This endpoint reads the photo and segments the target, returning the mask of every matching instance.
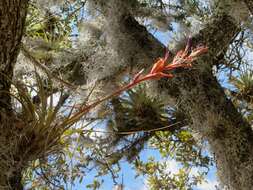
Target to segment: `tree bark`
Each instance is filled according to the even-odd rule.
[[[253,1],[251,0],[244,0],[244,1],[248,8],[251,14],[253,15]]]
[[[22,171],[14,171],[16,170],[13,171],[11,176],[3,175],[0,176],[0,189],[3,190],[23,190],[22,179]]]
[[[163,79],[157,82],[156,91],[164,93],[167,93],[167,98],[176,100],[177,102],[181,102],[180,107],[191,119],[192,123],[192,127],[208,140],[212,151],[214,153],[221,182],[230,189],[235,190],[241,189],[246,190],[252,189],[253,183],[253,135],[251,127],[238,112],[232,103],[226,96],[220,84],[212,73],[212,66],[219,62],[218,58],[227,48],[239,30],[236,22],[232,17],[228,16],[224,12],[213,16],[213,18],[194,38],[194,44],[203,43],[209,47],[209,51],[208,55],[199,60],[192,69],[188,70],[178,71],[172,80],[167,80]],[[112,24],[111,18],[106,15],[109,11],[104,10],[104,13],[108,19],[109,26],[112,26],[109,30],[118,29],[110,33],[115,38],[125,36],[124,40],[133,47],[131,50],[127,49],[128,55],[132,55],[132,62],[127,66],[136,65],[139,67],[144,67],[151,63],[159,56],[161,56],[164,50],[164,46],[151,36],[146,29],[140,25],[131,15],[126,13],[120,16],[118,23],[114,20]],[[145,52],[146,56],[144,57],[145,61],[133,58],[136,52]],[[124,43],[116,42],[121,45],[122,49],[118,51],[120,56],[124,56]],[[122,9],[110,9],[110,11],[118,11]],[[112,73],[113,78],[120,73]],[[119,24],[118,28],[112,25]],[[145,62],[149,59],[149,63]],[[119,69],[118,72],[123,71]]]
[[[1,71],[0,80],[0,109],[6,111],[6,110],[11,111],[11,99],[8,93],[10,88],[14,65],[16,61],[19,52],[21,40],[23,34],[25,22],[27,8],[28,0],[1,0],[0,3],[0,73]]]
[[[5,190],[19,190],[24,189],[21,182],[22,176],[22,166],[20,166],[20,161],[18,157],[13,150],[14,149],[8,148],[15,146],[8,143],[16,143],[9,140],[7,140],[11,138],[5,135],[10,134],[13,129],[13,125],[12,118],[14,118],[12,110],[11,100],[11,96],[9,94],[10,89],[13,75],[13,70],[19,51],[22,37],[24,30],[25,25],[25,21],[27,10],[28,0],[1,0],[0,3],[0,115],[1,131],[0,135],[1,141],[1,148],[0,153],[1,157],[0,166],[1,171],[0,174],[0,188]],[[6,140],[5,142],[2,142],[2,138]],[[7,161],[9,162],[7,166]]]

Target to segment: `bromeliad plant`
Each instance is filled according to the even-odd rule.
[[[169,56],[169,52],[167,51],[164,57],[165,58],[159,58],[157,62],[155,62],[151,70],[148,74],[144,75],[143,74],[144,68],[140,71],[134,76],[132,81],[128,84],[122,87],[111,94],[101,99],[100,99],[89,105],[84,106],[79,108],[79,111],[78,111],[72,115],[72,117],[67,119],[67,120],[62,123],[64,126],[69,125],[71,125],[77,122],[83,116],[88,112],[99,104],[118,95],[127,90],[144,81],[155,79],[159,79],[163,77],[169,78],[173,78],[173,76],[170,72],[178,68],[188,68],[192,67],[192,62],[198,58],[201,55],[207,52],[208,48],[205,46],[200,46],[196,48],[193,49],[191,45],[191,39],[189,39],[185,49],[184,50],[180,50],[174,57],[172,62],[168,64],[167,63]]]

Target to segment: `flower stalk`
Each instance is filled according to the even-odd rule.
[[[79,111],[75,113],[69,118],[64,122],[63,121],[64,125],[71,125],[77,122],[84,115],[101,103],[114,97],[119,95],[123,92],[130,89],[136,85],[144,81],[158,79],[165,77],[168,78],[173,78],[173,75],[169,72],[178,68],[188,68],[192,67],[192,62],[196,60],[199,56],[207,52],[208,48],[204,46],[200,46],[196,48],[192,49],[191,44],[191,39],[189,39],[185,49],[178,52],[171,63],[167,64],[167,62],[169,57],[169,53],[168,50],[163,58],[159,58],[157,62],[155,62],[151,70],[148,74],[144,75],[142,75],[144,69],[143,69],[136,74],[135,75],[130,83],[122,87],[110,94],[101,99],[99,99],[93,103],[79,108]]]

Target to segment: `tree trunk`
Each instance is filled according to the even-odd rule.
[[[180,108],[191,118],[192,122],[191,126],[205,138],[208,140],[211,150],[214,154],[217,166],[219,177],[222,183],[232,190],[237,190],[239,189],[248,190],[252,189],[253,183],[253,134],[250,125],[244,121],[231,102],[224,93],[222,88],[214,76],[209,72],[199,70],[204,68],[199,67],[195,70],[179,74],[173,79],[178,85],[180,96],[175,97],[180,101]],[[198,64],[210,64],[209,60],[204,58],[203,62]]]
[[[212,66],[216,64],[238,32],[237,22],[232,17],[228,16],[224,12],[213,16],[213,18],[194,38],[194,44],[203,43],[209,47],[209,53],[195,65],[193,69],[180,71],[176,73],[176,77],[171,80],[159,80],[154,91],[158,91],[158,93],[167,93],[167,99],[173,99],[181,103],[180,107],[191,119],[193,128],[202,136],[207,139],[215,156],[219,175],[222,183],[232,190],[239,190],[237,189],[250,190],[253,186],[253,134],[250,126],[242,117],[238,112],[232,103],[226,96],[222,88],[212,73]],[[120,46],[118,53],[124,57],[125,50],[132,58],[128,66],[136,65],[140,68],[152,63],[164,50],[164,46],[151,36],[145,28],[139,25],[132,16],[126,12],[122,15],[112,11],[127,10],[126,8],[115,8],[108,11],[103,3],[100,8],[105,10],[104,13],[108,21],[110,28],[110,37],[115,44],[116,49]],[[147,54],[143,58],[143,60],[137,59],[133,56],[141,52]],[[112,20],[107,14],[116,15],[120,16],[120,18]],[[111,73],[112,79],[123,71],[119,69],[116,73]],[[132,44],[130,49],[123,44]],[[114,7],[117,1],[112,0]],[[121,1],[118,6],[123,6]],[[248,5],[251,11],[251,5]],[[121,39],[117,39],[120,35]],[[149,60],[148,64],[146,60]]]
[[[13,171],[12,174],[12,176],[0,175],[0,185],[1,183],[0,188],[2,190],[23,190],[22,179],[22,172],[20,171]]]
[[[244,0],[244,1],[251,13],[253,16],[253,1],[251,0]]]
[[[19,52],[20,46],[25,24],[26,13],[27,11],[28,0],[1,0],[0,3],[0,121],[1,125],[0,126],[1,130],[0,135],[1,142],[0,155],[0,188],[4,190],[19,190],[23,189],[21,181],[22,177],[22,168],[23,168],[20,164],[20,159],[15,154],[14,149],[10,148],[16,146],[8,143],[15,143],[10,140],[11,138],[6,134],[13,134],[13,130],[15,127],[12,118],[14,118],[14,113],[12,112],[11,97],[9,94],[12,79],[13,75],[13,69]]]
[[[28,0],[1,0],[0,3],[0,73],[1,71],[0,80],[0,108],[2,111],[11,110],[11,99],[8,93],[10,88],[13,72],[14,65],[16,62],[17,56],[19,52],[21,40],[23,33],[26,15]]]

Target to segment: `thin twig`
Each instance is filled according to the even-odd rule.
[[[167,129],[168,129],[181,123],[182,123],[181,121],[170,125],[157,128],[151,129],[144,129],[138,130],[122,131],[118,131],[120,132],[114,131],[115,132],[108,131],[92,130],[94,129],[87,130],[83,130],[83,132],[95,132],[104,133],[111,134],[126,135],[134,134],[140,132],[153,132],[162,130]]]

